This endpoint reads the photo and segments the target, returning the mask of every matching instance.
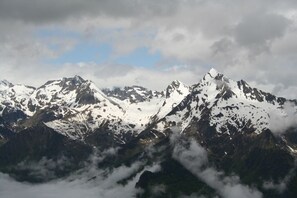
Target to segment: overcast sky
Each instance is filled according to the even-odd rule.
[[[162,90],[173,80],[177,79],[187,84],[195,84],[212,66],[234,80],[244,79],[252,85],[282,96],[297,98],[297,0],[291,0],[182,0],[62,0],[0,0],[0,79],[6,79],[14,83],[24,83],[40,87],[47,79],[56,79],[66,76],[80,75],[84,78],[92,80],[100,87],[106,87],[138,84],[154,89]]]

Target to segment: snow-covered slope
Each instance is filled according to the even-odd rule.
[[[167,88],[164,92],[151,91],[139,86],[128,87],[122,88],[124,89],[117,88],[113,90],[105,90],[114,101],[121,106],[124,111],[124,113],[121,118],[126,124],[131,123],[134,125],[134,128],[137,134],[142,131],[152,123],[156,122],[162,118],[166,115],[186,97],[189,93],[189,87],[178,81],[173,81]],[[130,94],[132,94],[132,100]]]
[[[30,106],[31,101],[30,97],[33,92],[34,92],[35,88],[24,85],[18,85],[20,84],[15,85],[5,80],[4,81],[0,81],[0,115],[2,115],[9,112],[14,112],[19,110],[24,112],[24,113],[28,115],[32,115],[33,112],[30,110],[32,110]]]
[[[153,91],[143,87],[134,85],[136,86],[127,86],[123,88],[117,87],[116,87],[112,89],[103,89],[102,91],[109,97],[117,98],[118,99],[124,101],[128,101],[131,103],[137,103],[147,101],[155,97],[161,97],[163,94],[163,92]]]
[[[80,84],[75,85],[76,89],[73,90],[69,88],[69,83],[52,82],[45,85],[41,93],[46,93],[51,97],[44,97],[46,101],[42,100],[39,104],[44,104],[50,102],[51,105],[59,105],[60,110],[63,105],[63,109],[58,111],[62,113],[56,117],[62,117],[46,123],[46,125],[70,137],[82,139],[103,125],[118,136],[117,138],[122,139],[127,132],[135,136],[148,127],[154,121],[161,119],[183,100],[185,96],[189,93],[189,88],[181,83],[176,81],[171,84],[164,92],[151,91],[139,86],[126,87],[122,89],[117,88],[113,90],[104,89],[104,93],[100,91],[93,83],[80,79]],[[78,94],[82,94],[83,90],[90,95],[86,98],[93,98],[91,103],[81,102],[78,99]],[[73,87],[73,83],[70,79],[70,87]],[[62,84],[67,86],[61,88]],[[67,93],[66,97],[62,95]],[[67,111],[67,116],[64,115]]]
[[[241,80],[237,82],[227,78],[222,74],[218,73],[215,69],[211,69],[198,84],[193,85],[191,94],[190,94],[168,115],[156,125],[155,130],[163,131],[173,126],[178,126],[180,131],[184,131],[191,127],[191,123],[200,120],[204,120],[208,122],[210,126],[215,127],[218,133],[225,133],[229,134],[235,132],[253,132],[257,134],[261,133],[265,129],[269,128],[270,114],[272,112],[284,115],[283,106],[286,103],[292,103],[285,99],[274,96],[270,94],[249,86],[246,82]]]
[[[153,122],[157,121],[163,117],[173,109],[189,92],[189,88],[176,80],[163,92],[152,91],[139,86],[126,87],[122,89],[117,88],[113,90],[104,89],[102,92],[92,81],[85,80],[78,76],[71,78],[64,78],[57,80],[52,80],[47,82],[39,88],[33,88],[22,85],[14,85],[6,81],[2,81],[0,85],[1,107],[1,113],[6,109],[11,109],[11,111],[19,111],[24,114],[21,120],[24,127],[28,127],[41,122],[61,133],[73,139],[83,139],[103,126],[117,136],[119,142],[124,143],[122,139],[125,134],[128,133],[135,136],[145,129]]]
[[[54,119],[44,123],[45,124],[61,133],[74,139],[83,139],[86,134],[99,127],[103,123],[108,121],[112,125],[117,122],[123,113],[123,109],[115,102],[106,96],[100,89],[95,86],[93,82],[85,80],[78,76],[73,77],[75,78],[64,78],[60,80],[49,81],[44,85],[38,88],[31,96],[37,100],[37,106],[40,106],[43,111],[50,111],[54,113]]]
[[[160,119],[167,115],[173,109],[178,105],[179,105],[182,100],[190,93],[190,88],[191,87],[187,86],[181,82],[176,80],[177,81],[173,81],[167,88],[164,95],[165,95],[163,100],[161,106],[158,107],[158,111],[154,118],[156,120],[155,121]]]

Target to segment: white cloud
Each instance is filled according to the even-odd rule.
[[[17,182],[6,174],[0,173],[0,198],[17,198],[21,197],[26,198],[52,198],[63,197],[82,198],[80,197],[93,198],[101,197],[104,198],[110,198],[121,197],[126,198],[135,197],[141,190],[135,188],[136,183],[139,179],[140,175],[146,170],[154,172],[159,171],[160,169],[159,165],[145,166],[142,162],[137,161],[130,166],[123,165],[116,168],[98,169],[97,166],[98,162],[108,155],[114,155],[117,151],[117,149],[110,149],[102,153],[92,156],[90,163],[85,165],[86,167],[74,173],[67,177],[53,180],[49,182],[41,184],[32,184],[24,182]],[[53,162],[44,163],[47,161],[43,160],[41,162],[30,166],[31,168],[34,167],[34,170],[39,170],[39,174],[41,169],[48,169],[49,164],[53,165]],[[128,179],[126,184],[117,183],[124,179]],[[47,171],[43,171],[44,174]]]
[[[180,135],[175,135],[170,139],[174,146],[173,154],[173,158],[177,160],[186,168],[190,171],[196,176],[218,192],[222,197],[227,198],[239,198],[237,197],[246,198],[261,198],[263,194],[256,189],[240,183],[240,178],[237,176],[228,176],[212,167],[209,167],[208,162],[207,151],[202,147],[194,140],[192,140],[188,143],[182,140]]]
[[[297,112],[296,105],[290,102],[288,102],[284,104],[282,109],[280,110],[282,111],[276,110],[278,111],[273,111],[269,112],[270,118],[269,123],[269,127],[272,132],[276,135],[280,135],[283,134],[289,129],[293,127],[297,127]]]
[[[191,85],[198,82],[208,69],[202,69],[191,66],[178,66],[166,68],[166,67],[147,68],[135,67],[125,65],[111,64],[101,64],[80,62],[76,64],[69,63],[62,65],[57,68],[57,66],[52,66],[48,65],[32,67],[21,67],[12,69],[0,64],[0,68],[5,74],[3,78],[15,84],[19,83],[23,83],[34,86],[40,86],[48,80],[59,79],[66,76],[70,77],[75,75],[79,75],[88,80],[92,80],[99,88],[103,88],[117,86],[121,87],[127,85],[140,85],[155,90],[163,90],[174,80],[179,80],[187,84]]]
[[[114,171],[116,172],[105,178],[104,177],[98,178],[98,177],[93,181],[88,181],[89,178],[78,178],[70,180],[62,180],[54,181],[47,183],[43,184],[33,185],[27,183],[23,183],[17,182],[8,176],[0,173],[0,196],[4,198],[17,198],[21,197],[28,198],[46,198],[69,197],[77,198],[86,197],[90,198],[101,197],[107,198],[122,197],[133,197],[139,191],[134,187],[137,181],[137,177],[124,186],[117,184],[118,179],[123,178],[118,176],[114,174],[120,173],[120,176],[127,176],[126,173],[130,173],[138,167],[133,166],[131,167],[123,167]]]
[[[171,57],[183,60],[203,60],[209,56],[210,52],[210,46],[213,41],[206,38],[199,32],[192,32],[185,28],[180,28],[178,27],[176,28],[160,29],[157,34],[154,42],[153,42],[151,47],[156,51],[160,51],[165,57]]]

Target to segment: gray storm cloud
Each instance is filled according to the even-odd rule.
[[[268,49],[271,42],[275,39],[283,37],[284,34],[289,24],[289,20],[283,16],[275,14],[256,13],[252,13],[250,16],[244,17],[240,23],[239,23],[235,29],[235,38],[238,44],[250,48],[257,48],[255,52],[259,52],[264,51]]]
[[[101,15],[110,15],[114,17],[150,16],[151,17],[156,16],[169,15],[175,11],[179,3],[175,0],[171,0],[159,1],[155,0],[149,1],[139,0],[141,1],[127,0],[118,1],[114,0],[91,0],[57,1],[59,0],[50,1],[40,0],[42,1],[32,0],[27,1],[17,0],[2,0],[0,3],[0,18],[15,19],[35,23],[51,22],[66,19],[70,17],[76,17],[86,15],[92,16]]]

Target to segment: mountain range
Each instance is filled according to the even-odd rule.
[[[94,155],[101,159],[94,164],[99,170],[115,169],[123,165],[128,166],[141,162],[141,166],[132,174],[118,181],[123,186],[139,173],[140,175],[135,185],[135,189],[141,189],[141,193],[136,194],[137,197],[179,197],[183,196],[210,197],[297,197],[296,155],[297,151],[297,100],[289,100],[253,87],[243,80],[235,81],[212,69],[198,82],[190,86],[174,80],[164,91],[153,91],[140,86],[117,87],[112,89],[99,89],[93,82],[77,76],[49,81],[37,88],[20,84],[15,85],[7,81],[0,81],[0,171],[9,175],[19,181],[42,183],[66,177],[83,169]],[[54,166],[42,166],[52,174],[48,175],[33,173],[31,164],[39,164],[45,160],[53,162]],[[158,171],[145,170],[147,166],[159,165]]]

